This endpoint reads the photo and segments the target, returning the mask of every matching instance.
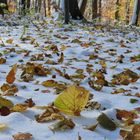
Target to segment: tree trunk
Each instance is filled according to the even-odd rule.
[[[97,0],[92,0],[92,19],[98,18],[97,17],[98,4]]]
[[[72,17],[72,19],[83,19],[83,16],[78,6],[78,1],[76,0],[70,0],[69,3],[69,10]]]
[[[102,11],[102,0],[97,0],[99,1],[98,4],[98,9],[99,11],[98,12],[99,18],[101,21]]]
[[[37,13],[41,11],[42,0],[35,0],[35,12]]]
[[[47,14],[46,7],[46,0],[42,1],[44,2],[44,13],[46,14],[44,14],[46,18]]]
[[[41,12],[42,0],[38,0],[38,12],[40,13]]]
[[[129,23],[130,15],[130,4],[131,0],[127,0],[126,3],[126,15],[125,20],[127,25]]]
[[[50,3],[51,5],[50,0],[48,0],[48,4],[47,2],[48,8],[48,15],[50,18],[51,14],[51,10]]]
[[[37,14],[38,10],[38,0],[35,0],[35,11]]]
[[[69,22],[69,0],[64,0],[64,9],[65,13],[64,11],[65,19],[65,23],[68,24]]]
[[[8,7],[7,0],[0,0],[0,3],[5,4],[5,7],[0,7],[0,15],[1,13],[3,18],[4,16],[4,11],[5,9],[8,10]]]
[[[82,0],[80,4],[80,9],[82,16],[84,13],[86,8],[87,2],[87,0]]]
[[[26,15],[26,1],[25,0],[21,0],[21,4],[22,6],[21,11],[23,15]]]
[[[130,25],[137,25],[138,21],[139,14],[140,10],[140,0],[135,0],[134,6],[133,15],[131,20]]]
[[[60,8],[64,13],[64,0],[60,0]]]
[[[120,1],[118,0],[116,0],[116,5],[115,3],[116,8],[115,13],[115,19],[118,20],[120,19],[119,12],[120,8],[119,10]]]
[[[30,9],[31,1],[29,0],[27,0],[27,9]]]

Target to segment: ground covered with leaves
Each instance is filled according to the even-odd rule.
[[[48,19],[41,21],[22,19],[16,19],[18,24],[7,22],[1,24],[0,29],[0,140],[48,140],[94,140],[140,140],[140,54],[140,28],[132,27],[116,27],[96,25],[81,23],[77,24],[74,22],[69,25],[63,25],[61,22]]]

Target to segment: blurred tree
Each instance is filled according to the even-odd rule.
[[[68,24],[69,22],[69,0],[64,0],[64,11],[65,19],[65,23]]]
[[[92,19],[93,19],[97,18],[98,6],[98,0],[92,0]]]
[[[83,16],[80,10],[78,5],[78,1],[76,0],[69,0],[69,11],[72,17],[72,19],[83,19]]]
[[[133,14],[132,19],[130,23],[132,25],[137,25],[138,23],[138,19],[140,11],[140,0],[135,0]]]
[[[27,9],[30,9],[31,1],[32,0],[27,0]]]
[[[79,7],[80,7],[81,14],[83,15],[85,11],[87,3],[87,0],[81,0],[80,3]]]
[[[98,0],[98,7],[99,11],[98,9],[99,13],[99,18],[101,21],[102,11],[102,0]]]
[[[130,13],[130,4],[131,0],[126,0],[126,15],[125,20],[127,25],[129,23]]]
[[[0,0],[0,15],[1,13],[4,18],[4,10],[8,10],[7,0]]]
[[[21,12],[24,16],[26,14],[26,10],[25,12],[26,8],[26,1],[25,0],[21,0]]]
[[[116,0],[115,6],[116,6],[115,10],[116,8],[115,13],[115,18],[116,20],[120,20],[119,9],[120,11],[120,0]]]
[[[44,12],[45,18],[47,16],[47,12],[46,8],[47,10],[46,4],[46,0],[43,1],[44,8]]]
[[[64,10],[65,18],[65,23],[68,23],[69,21],[69,13],[71,15],[72,19],[77,19],[75,20],[79,19],[83,19],[83,16],[80,10],[78,5],[78,1],[76,0],[61,0],[61,4],[59,5],[61,5],[61,9]]]

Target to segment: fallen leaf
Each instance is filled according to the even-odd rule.
[[[73,129],[75,126],[74,122],[70,119],[66,119],[66,118],[63,120],[61,120],[54,124],[48,127],[53,131],[64,131],[68,129]]]
[[[0,107],[0,115],[2,116],[6,116],[10,114],[11,112],[9,108],[5,106],[1,106],[3,107]]]
[[[14,134],[13,136],[14,140],[29,140],[33,138],[32,134],[28,133],[17,133],[19,134]]]
[[[33,98],[30,98],[26,100],[25,103],[28,107],[32,107],[36,105],[35,104],[32,99]]]
[[[94,124],[86,127],[85,129],[92,131],[93,131],[97,128],[98,124],[99,123],[95,124]]]
[[[11,69],[6,78],[6,82],[10,84],[12,84],[15,80],[16,78],[15,77],[17,69],[17,64],[16,64],[14,65],[13,65],[12,69]]]
[[[1,91],[4,92],[3,95],[8,96],[14,96],[15,93],[18,92],[18,88],[14,85],[10,85],[6,83],[7,84],[4,83],[1,87]]]
[[[63,120],[64,118],[64,116],[59,113],[58,109],[57,109],[52,106],[48,106],[43,109],[45,109],[45,113],[44,111],[41,115],[37,115],[36,117],[36,121],[40,123],[47,122],[54,120]]]
[[[88,110],[92,110],[96,109],[97,110],[101,108],[101,104],[97,103],[99,102],[92,101],[88,101],[88,102],[85,107],[87,111]]]
[[[130,100],[130,104],[131,102],[133,104],[138,102],[138,99],[135,99],[131,98]]]
[[[0,64],[2,64],[6,63],[6,59],[4,58],[0,58]]]
[[[137,55],[130,58],[131,63],[132,62],[135,62],[140,61],[140,54]]]
[[[116,125],[106,114],[102,113],[97,119],[98,123],[104,128],[108,130],[113,131],[115,130],[117,126]]]
[[[42,82],[42,85],[46,87],[55,87],[57,84],[57,82],[53,80],[49,80]]]
[[[99,62],[103,69],[106,69],[107,67],[107,65],[105,61],[106,60],[102,60]]]
[[[10,108],[13,107],[13,103],[11,101],[0,96],[0,107],[4,107],[2,106]]]
[[[58,63],[61,63],[59,64],[63,63],[64,59],[64,54],[62,52],[61,55],[59,59],[58,58]]]
[[[126,120],[130,119],[133,120],[137,118],[138,117],[136,113],[131,111],[123,110],[118,109],[116,110],[117,112],[116,116],[117,118],[117,119],[121,120],[124,119],[128,119]]]
[[[134,124],[133,128],[131,128],[133,129],[129,131],[125,130],[120,130],[120,134],[123,138],[123,140],[140,140],[140,124]]]
[[[56,107],[61,111],[67,114],[72,115],[79,116],[81,111],[84,109],[88,101],[89,97],[89,91],[86,90],[82,87],[80,87],[73,85],[71,86],[70,86],[60,94],[58,96],[54,102],[55,107]]]
[[[13,39],[10,39],[6,40],[6,43],[11,44],[13,43]]]
[[[43,82],[42,81],[42,85],[46,87],[55,88],[60,90],[64,90],[66,87],[66,85],[64,84],[59,83],[56,81],[52,80],[48,80]]]
[[[25,112],[27,109],[27,105],[23,104],[17,104],[15,105],[10,109],[14,112]]]
[[[70,42],[73,43],[78,43],[78,44],[82,43],[82,41],[78,39],[74,39]]]
[[[122,85],[120,84],[125,85],[129,85],[131,83],[135,82],[139,79],[139,75],[136,73],[128,69],[126,70],[123,72],[122,72],[119,74],[113,76],[112,83],[113,84]]]

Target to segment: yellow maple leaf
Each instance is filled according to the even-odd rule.
[[[67,114],[72,115],[79,116],[81,111],[84,109],[88,101],[89,97],[89,91],[88,91],[82,87],[78,87],[78,86],[73,85],[71,86],[70,86],[60,94],[59,94],[54,103],[55,107],[56,107],[61,111]]]

